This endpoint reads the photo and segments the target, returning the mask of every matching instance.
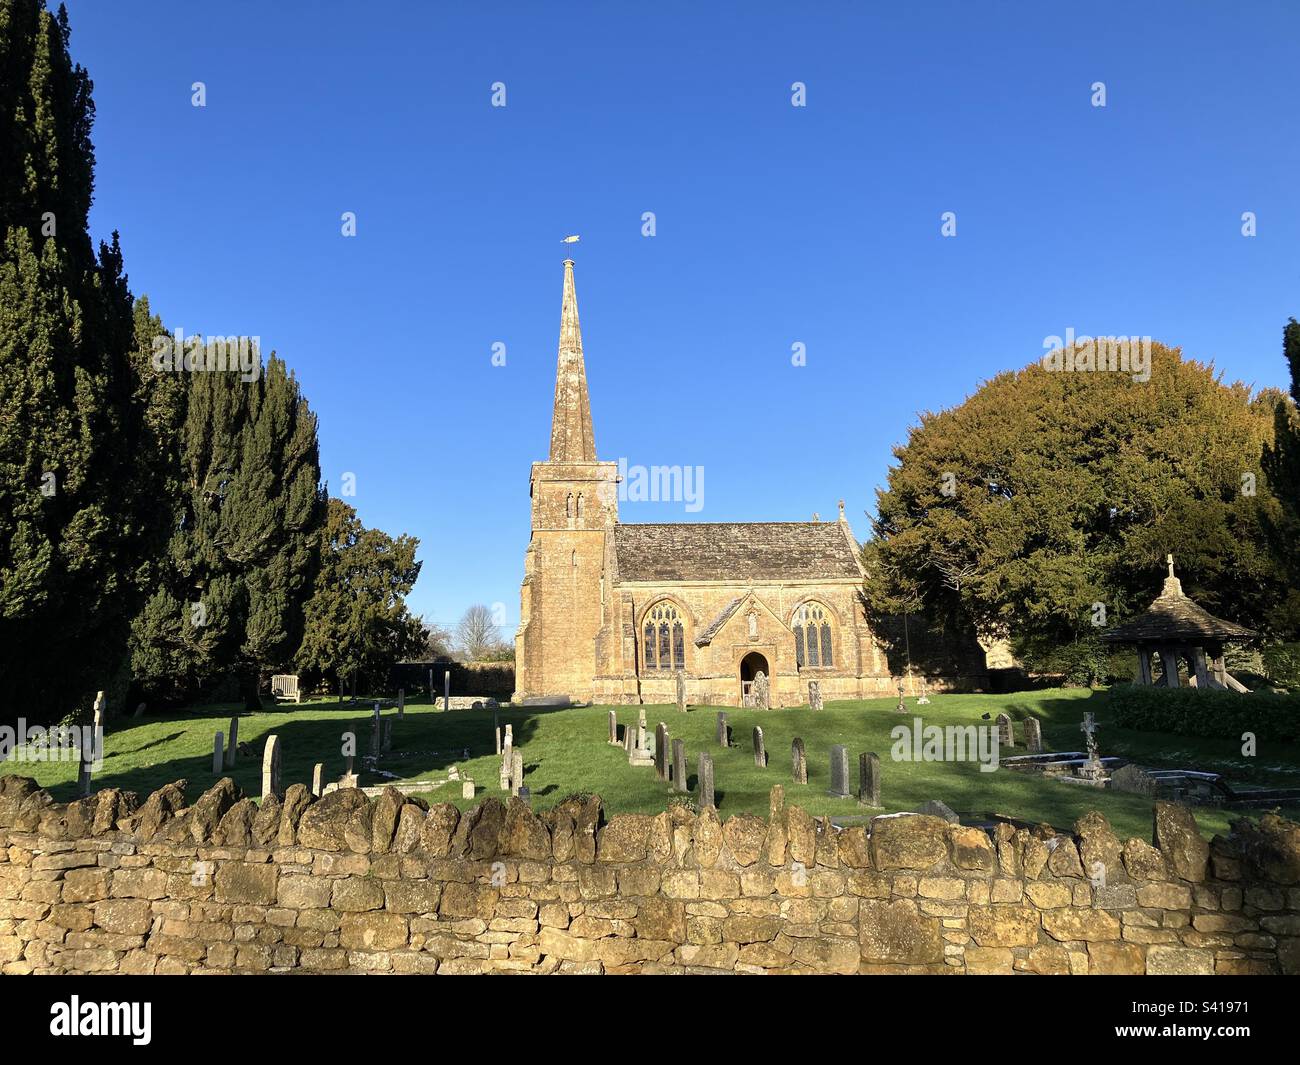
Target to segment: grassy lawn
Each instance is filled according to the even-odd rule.
[[[1237,742],[1128,731],[1109,724],[1105,694],[1078,690],[1052,690],[999,695],[935,695],[930,705],[897,715],[893,699],[832,703],[815,715],[806,708],[766,711],[728,709],[734,747],[720,750],[714,742],[716,708],[696,707],[680,715],[673,706],[646,706],[648,730],[664,720],[674,738],[685,739],[692,788],[698,752],[709,751],[714,757],[717,803],[723,817],[742,811],[766,815],[770,785],[784,783],[788,799],[815,814],[860,815],[856,801],[829,798],[829,748],[838,742],[848,746],[855,790],[858,753],[875,750],[882,759],[882,801],[887,811],[908,810],[929,799],[941,799],[965,818],[983,818],[995,813],[1067,827],[1088,808],[1102,809],[1121,835],[1150,836],[1150,803],[1140,797],[1078,787],[1003,769],[984,774],[976,763],[894,762],[889,730],[919,714],[926,724],[969,724],[1004,711],[1017,720],[1030,712],[1042,719],[1045,744],[1053,751],[1081,748],[1080,720],[1087,709],[1097,714],[1102,755],[1120,754],[1147,764],[1219,770],[1235,785],[1300,785],[1300,747],[1263,744],[1256,759],[1242,758]],[[544,808],[573,792],[599,792],[610,812],[658,812],[670,799],[668,787],[655,781],[652,768],[630,767],[622,750],[607,745],[607,707],[556,709],[501,707],[499,721],[511,724],[537,808]],[[232,706],[207,706],[180,715],[110,723],[104,767],[95,777],[95,788],[115,786],[145,794],[177,778],[188,779],[191,802],[217,779],[210,768],[213,733],[227,730]],[[341,734],[354,731],[361,751],[369,749],[369,711],[325,702],[273,708],[240,718],[239,735],[257,754],[242,757],[232,775],[248,795],[259,793],[261,752],[265,737],[274,731],[281,740],[284,784],[310,781],[313,764],[324,762],[327,780],[342,774]],[[410,702],[404,720],[393,718],[393,757],[382,763],[401,780],[441,779],[452,764],[476,781],[479,797],[497,794],[498,760],[493,754],[492,711],[441,711],[426,703]],[[62,802],[74,798],[75,764],[13,762],[0,763],[0,772],[33,776]],[[795,735],[805,740],[810,782],[805,786],[791,783],[790,746]],[[1198,807],[1197,818],[1205,832],[1222,832],[1236,812]],[[751,739],[753,725],[762,725],[770,763],[765,770],[754,766]],[[425,796],[467,806],[455,784]],[[637,707],[617,707],[619,724],[636,723]],[[364,773],[363,785],[384,783],[376,774]]]

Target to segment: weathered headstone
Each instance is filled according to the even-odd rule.
[[[847,748],[843,745],[833,745],[830,752],[831,774],[830,796],[840,798],[848,797],[850,785],[849,780],[849,766]]]
[[[898,696],[898,702],[894,710],[899,713],[907,713],[907,708],[904,697],[905,689],[901,677],[897,686]]]
[[[626,724],[623,729],[622,747],[629,756],[631,754],[635,744],[635,732],[631,724]]]
[[[1014,732],[1012,722],[1009,716],[1004,713],[999,713],[995,719],[997,727],[999,731],[999,741],[1001,746],[1008,747],[1015,747]]]
[[[647,727],[644,707],[639,712],[638,719],[636,747],[643,750],[647,747]]]
[[[139,719],[145,717],[146,707],[146,702],[140,702],[137,707],[134,714],[134,718]]]
[[[686,680],[684,670],[680,669],[676,671],[676,698],[677,710],[680,712],[686,712],[687,704]]]
[[[608,741],[610,745],[618,745],[618,734],[617,713],[613,710],[608,711]]]
[[[277,735],[268,736],[264,750],[262,773],[262,790],[261,795],[263,800],[272,795],[281,796],[281,759],[280,742]]]
[[[755,673],[752,685],[752,690],[754,697],[754,705],[757,709],[766,710],[770,708],[770,690],[768,677],[764,671],[760,670]]]
[[[370,747],[370,755],[377,760],[382,750],[382,731],[380,708],[376,702],[373,710],[372,719],[372,731]]]
[[[223,745],[224,737],[222,732],[219,731],[214,734],[213,757],[213,764],[212,768],[214,775],[220,775],[224,769],[224,752]]]
[[[431,667],[428,672],[429,688],[431,708],[436,709],[436,693],[434,685],[434,671]]]
[[[465,778],[462,782],[462,799],[473,799],[475,796],[475,786],[474,781],[470,778]]]
[[[501,790],[508,792],[511,788],[511,777],[513,766],[513,748],[508,736],[503,746],[499,775],[499,783]]]
[[[525,804],[531,804],[531,790],[528,786],[522,785],[518,787],[516,794]]]
[[[323,779],[324,769],[323,763],[316,763],[313,768],[311,790],[311,794],[318,798],[322,796],[324,783]]]
[[[716,718],[716,725],[715,738],[718,745],[722,747],[729,747],[729,735],[728,718],[726,712],[718,712]]]
[[[712,758],[708,753],[700,752],[697,771],[698,805],[700,809],[715,806],[714,783],[714,770]]]
[[[672,754],[672,791],[679,793],[687,793],[686,753],[684,739],[675,738],[671,740]]]
[[[762,768],[766,768],[767,760],[763,732],[761,727],[757,726],[753,728],[753,747],[754,761],[756,766]]]
[[[656,726],[655,734],[654,761],[656,779],[662,781],[668,781],[669,763],[669,750],[670,738],[665,723],[661,722]]]
[[[400,719],[404,718],[405,700],[405,695],[404,688],[399,688],[398,691],[397,702],[398,718]]]
[[[382,722],[382,749],[385,753],[391,751],[392,747],[392,727],[393,723],[392,719],[387,719]]]
[[[801,738],[797,737],[792,740],[792,783],[806,785],[808,781],[805,745]]]
[[[229,729],[227,733],[227,743],[224,758],[224,767],[228,772],[236,767],[238,748],[238,717],[231,717],[229,725]]]
[[[512,724],[508,723],[505,726],[503,743],[507,746],[513,747],[513,728]]]
[[[522,752],[518,751],[512,751],[511,774],[511,794],[518,795],[523,786],[524,774],[524,766]]]
[[[449,711],[450,707],[450,667],[444,674],[444,711]]]
[[[1040,720],[1032,715],[1025,719],[1025,729],[1026,745],[1029,753],[1043,753],[1043,744]]]
[[[860,772],[858,799],[859,803],[867,807],[880,808],[881,765],[879,757],[874,751],[860,754],[859,772]]]
[[[809,709],[813,711],[821,711],[824,704],[819,681],[811,679],[808,683]]]
[[[502,746],[502,734],[499,726],[494,729],[494,753],[499,756],[501,754]]]

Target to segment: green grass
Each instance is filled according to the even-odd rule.
[[[1079,723],[1087,709],[1097,714],[1102,754],[1124,755],[1147,764],[1219,770],[1236,785],[1300,785],[1300,747],[1264,744],[1255,759],[1243,758],[1238,742],[1126,731],[1109,722],[1105,695],[1084,690],[1051,690],[1000,695],[935,695],[930,705],[899,716],[891,699],[830,703],[818,714],[804,708],[764,711],[727,709],[735,746],[721,750],[714,742],[716,708],[696,707],[680,715],[673,706],[646,706],[648,729],[664,720],[674,738],[685,739],[692,787],[698,752],[713,754],[718,808],[723,817],[742,811],[766,815],[770,786],[783,782],[788,800],[816,814],[864,814],[854,801],[829,798],[829,747],[847,744],[855,786],[859,752],[876,751],[882,759],[882,800],[886,811],[909,810],[928,799],[941,799],[965,818],[983,818],[995,813],[1067,827],[1088,808],[1102,809],[1122,835],[1150,836],[1150,802],[1140,797],[1089,789],[1003,769],[983,774],[975,763],[893,762],[889,730],[919,713],[927,724],[969,724],[1006,710],[1015,720],[1030,712],[1041,718],[1048,749],[1079,750]],[[648,768],[629,766],[622,749],[607,745],[607,707],[555,709],[501,707],[499,721],[511,724],[537,808],[547,807],[572,792],[600,793],[609,812],[658,812],[672,796]],[[217,779],[210,768],[213,733],[226,730],[233,707],[210,705],[172,716],[110,723],[104,767],[95,777],[95,787],[122,787],[142,795],[183,776],[191,802]],[[313,764],[324,762],[327,780],[342,774],[341,734],[354,731],[361,751],[369,749],[369,711],[323,702],[274,708],[240,718],[239,735],[257,754],[242,757],[232,775],[247,794],[259,794],[262,743],[272,731],[281,737],[284,784],[310,781]],[[394,752],[408,752],[383,763],[402,780],[441,779],[453,763],[478,783],[478,796],[499,795],[490,711],[444,711],[412,701],[400,722],[392,709]],[[62,802],[75,797],[75,764],[9,762],[0,771],[33,776]],[[809,785],[791,784],[790,745],[795,735],[804,739],[808,757]],[[1220,832],[1240,813],[1206,807],[1196,811],[1205,832]],[[763,726],[769,763],[765,770],[754,765],[750,735],[755,724]],[[425,797],[470,806],[454,784]],[[620,724],[636,723],[637,707],[616,707]],[[367,772],[363,785],[385,782]]]

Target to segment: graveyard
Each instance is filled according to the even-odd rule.
[[[925,725],[991,725],[1000,713],[1010,718],[1016,746],[1001,748],[1001,759],[1026,756],[1026,720],[1038,719],[1046,752],[1081,750],[1080,721],[1093,712],[1102,753],[1154,766],[1185,767],[1220,773],[1242,787],[1292,786],[1300,749],[1274,744],[1258,759],[1241,758],[1234,742],[1119,729],[1109,722],[1105,691],[1053,689],[1010,695],[938,694],[922,707],[907,699],[904,714],[892,699],[826,703],[820,711],[802,707],[768,710],[666,705],[445,709],[443,701],[406,700],[402,714],[386,699],[376,733],[371,701],[347,705],[331,700],[271,706],[261,713],[238,714],[232,705],[207,706],[155,717],[108,719],[103,765],[93,776],[92,789],[119,788],[144,796],[178,779],[186,779],[192,801],[222,776],[231,776],[247,795],[260,796],[266,738],[278,737],[281,789],[297,782],[311,786],[317,764],[325,787],[340,781],[348,767],[340,751],[344,733],[356,735],[355,784],[376,789],[390,783],[429,803],[452,802],[464,810],[488,797],[509,798],[494,728],[507,729],[531,807],[544,811],[572,794],[599,794],[608,814],[660,812],[672,804],[698,805],[700,754],[710,758],[718,815],[766,814],[771,786],[783,784],[789,799],[812,814],[852,825],[878,813],[915,810],[931,800],[942,802],[969,824],[1007,817],[1065,828],[1090,809],[1101,810],[1122,835],[1144,836],[1150,831],[1151,797],[1068,785],[1048,776],[1007,771],[982,772],[977,761],[893,760],[891,730],[920,716]],[[72,801],[79,791],[76,762],[9,761],[0,765],[0,772],[31,776],[61,801]],[[686,790],[658,778],[654,758],[656,731],[662,721],[670,744],[681,741]],[[880,756],[879,807],[859,803],[861,754]],[[1194,810],[1203,833],[1223,833],[1240,811],[1201,805]],[[646,720],[645,756],[630,758],[621,740],[626,730],[637,731],[640,709]],[[843,746],[848,797],[832,796],[832,749]],[[796,738],[802,741],[808,783],[800,783],[791,755]],[[224,734],[221,770],[215,772],[213,743],[216,732]],[[730,745],[718,743],[719,713],[725,713]],[[755,757],[755,728],[762,730],[765,765]],[[386,748],[375,765],[368,760],[375,737]],[[239,724],[235,751],[227,743],[232,715]],[[610,744],[610,711],[618,725],[619,744]]]

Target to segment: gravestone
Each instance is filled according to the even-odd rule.
[[[524,766],[522,752],[517,751],[513,751],[511,765],[511,793],[515,795],[519,794],[520,790],[523,786],[524,774]]]
[[[636,748],[643,750],[647,747],[647,728],[644,708],[639,710],[636,743]]]
[[[715,806],[714,783],[714,770],[712,758],[708,753],[700,752],[697,769],[698,805],[700,809]]]
[[[635,733],[631,724],[624,725],[622,745],[626,754],[631,755],[635,744]]]
[[[499,773],[499,784],[502,791],[509,791],[511,787],[511,775],[513,767],[513,747],[508,735],[503,747]]]
[[[137,707],[134,716],[137,720],[145,716],[146,708],[146,702],[140,702]]]
[[[496,727],[494,730],[494,753],[499,756],[501,754],[502,746],[502,735],[500,727]]]
[[[1015,745],[1013,725],[1009,716],[1004,713],[999,713],[995,719],[999,732],[999,741],[1002,746],[1009,747],[1014,747]]]
[[[849,796],[850,783],[849,778],[849,766],[847,748],[843,745],[833,745],[830,753],[831,771],[831,779],[830,796],[838,798],[845,798]]]
[[[381,728],[382,730],[379,705],[376,703],[373,710],[372,719],[372,732],[370,746],[370,753],[373,758],[378,759],[382,749]]]
[[[928,697],[928,692],[926,682],[924,676],[921,679],[921,695],[916,701],[918,705],[929,705],[930,701]]]
[[[860,754],[860,776],[858,796],[859,803],[867,807],[876,808],[880,807],[881,766],[879,756],[873,752]]]
[[[431,667],[428,672],[428,683],[430,698],[431,708],[436,709],[436,693],[434,685],[434,671]]]
[[[672,755],[672,791],[679,793],[687,793],[686,768],[686,756],[684,739],[676,738],[671,741]]]
[[[823,708],[823,700],[819,681],[811,679],[808,683],[809,706],[811,711],[821,711]]]
[[[281,796],[281,759],[280,742],[277,735],[272,734],[268,737],[265,745],[262,772],[262,791],[261,796],[263,800],[272,795]]]
[[[398,719],[404,719],[405,697],[404,688],[399,688],[398,691],[397,701]]]
[[[757,726],[753,728],[753,752],[755,765],[760,768],[765,768],[767,763],[763,732],[761,727]]]
[[[224,737],[222,732],[219,731],[214,734],[213,757],[213,771],[214,775],[220,775],[224,768],[224,756],[223,743]]]
[[[760,670],[755,673],[752,685],[754,700],[754,705],[757,709],[764,710],[770,709],[770,690],[768,678],[764,671]]]
[[[677,711],[686,713],[687,703],[686,682],[684,670],[680,669],[676,671],[676,697]]]
[[[444,674],[444,712],[450,711],[450,668]]]
[[[507,723],[505,727],[504,738],[504,745],[513,747],[513,724]]]
[[[727,714],[724,712],[717,712],[715,738],[717,744],[722,747],[729,747],[729,730]]]
[[[801,738],[795,737],[792,743],[792,783],[806,785],[808,781],[805,745]]]
[[[928,800],[916,808],[916,813],[937,817],[953,824],[960,824],[960,817],[946,804],[939,800]]]
[[[618,734],[617,715],[615,710],[608,711],[608,728],[609,732],[608,739],[608,743],[614,745],[618,745]]]
[[[669,735],[665,723],[661,722],[656,727],[655,733],[654,762],[656,779],[662,781],[668,781],[669,763]]]
[[[901,678],[897,687],[898,695],[898,702],[894,710],[899,713],[906,713],[907,709],[904,697],[905,688]]]
[[[1041,721],[1032,715],[1025,719],[1025,734],[1027,750],[1032,754],[1044,752],[1041,728]]]
[[[359,778],[354,769],[354,755],[350,753],[346,756],[345,772],[336,786],[343,788],[355,788],[359,787]]]
[[[322,796],[324,783],[323,780],[324,767],[323,763],[316,763],[313,768],[311,790],[311,794],[318,798]]]
[[[382,750],[386,753],[392,750],[392,719],[382,721]]]
[[[473,799],[475,796],[475,785],[472,778],[465,778],[462,782],[462,799]]]
[[[229,725],[229,729],[227,733],[228,740],[224,758],[224,768],[228,771],[233,770],[236,766],[238,747],[238,717],[231,717]]]

